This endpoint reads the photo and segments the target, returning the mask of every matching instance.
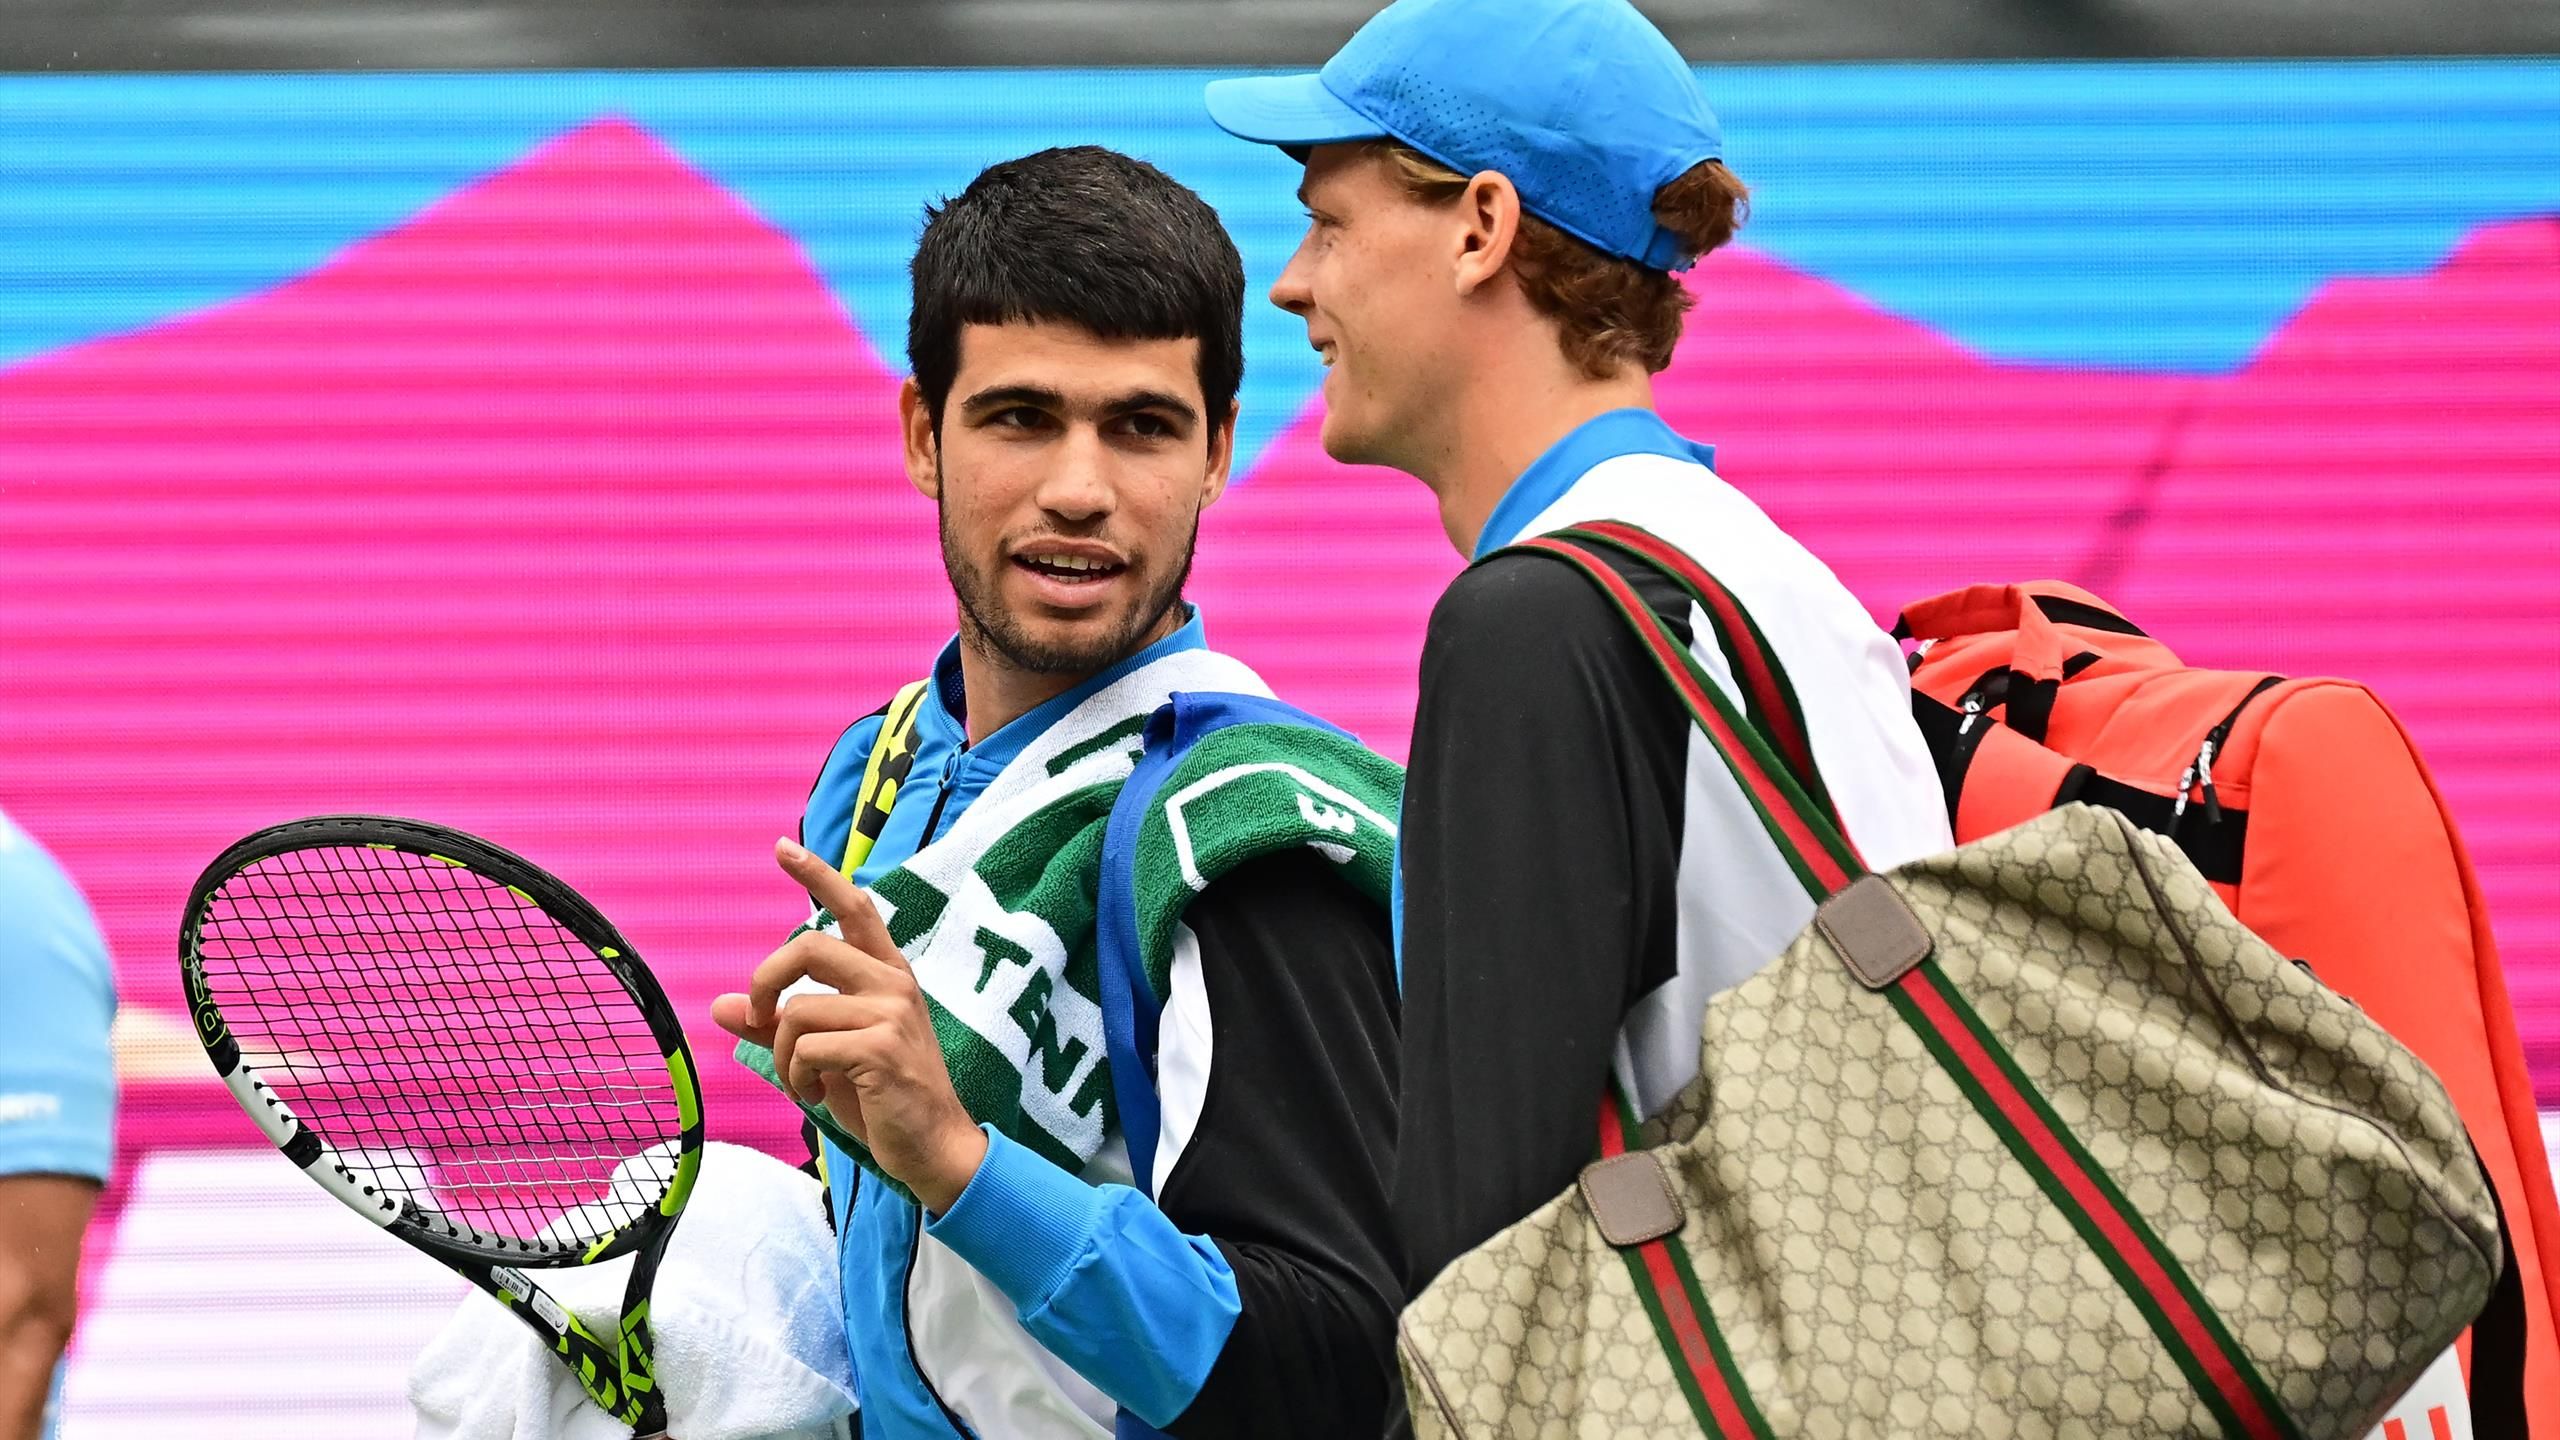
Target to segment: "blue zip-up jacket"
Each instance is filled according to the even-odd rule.
[[[1392,1326],[1401,1301],[1386,1201],[1395,1104],[1393,959],[1384,917],[1312,856],[1280,856],[1239,867],[1189,907],[1161,1032],[1158,1073],[1164,1106],[1152,1201],[1128,1184],[1126,1150],[1116,1135],[1080,1177],[993,1133],[984,1165],[947,1214],[929,1218],[831,1146],[826,1162],[841,1252],[844,1307],[866,1438],[1170,1435],[1181,1437],[1377,1433],[1395,1390]],[[916,756],[881,835],[854,878],[866,885],[946,831],[1023,746],[1097,690],[1159,655],[1206,644],[1196,613],[1181,630],[969,746],[956,640],[941,652],[916,726]],[[882,722],[876,715],[851,726],[826,759],[802,820],[802,842],[840,862],[864,766]]]

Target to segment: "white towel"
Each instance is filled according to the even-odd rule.
[[[834,1238],[825,1220],[823,1189],[814,1179],[752,1148],[706,1144],[695,1188],[661,1265],[650,1302],[657,1375],[666,1393],[671,1434],[681,1440],[830,1440],[855,1408]],[[628,1428],[588,1403],[577,1382],[524,1323],[475,1289],[418,1358],[408,1384],[419,1440],[627,1440]],[[601,1265],[529,1272],[538,1283],[598,1333],[609,1333],[619,1316],[628,1258]]]

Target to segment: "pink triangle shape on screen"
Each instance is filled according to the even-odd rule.
[[[2481,226],[2438,266],[2411,277],[2330,281],[2238,372],[2212,378],[2014,365],[1984,358],[1823,280],[1746,249],[1717,255],[1691,275],[1700,302],[1656,396],[1674,427],[1719,446],[1718,470],[1797,534],[1885,621],[1905,603],[1969,583],[2059,577],[2091,585],[2197,664],[2365,680],[2409,721],[2463,823],[2493,903],[2521,1025],[2549,1101],[2560,1100],[2560,846],[2548,821],[2560,786],[2560,582],[2560,220],[2538,218]],[[1252,484],[1204,525],[1200,593],[1230,643],[1285,695],[1343,720],[1398,755],[1428,607],[1458,567],[1425,489],[1401,475],[1346,471],[1323,457],[1314,406],[1268,450]]]
[[[951,623],[929,504],[908,487],[899,462],[893,376],[872,354],[794,243],[636,127],[609,119],[572,132],[299,279],[213,310],[13,367],[0,382],[0,650],[21,677],[0,713],[0,753],[37,759],[8,773],[4,801],[85,883],[124,962],[128,1003],[171,1004],[177,914],[196,871],[241,832],[308,813],[375,810],[423,816],[488,834],[548,865],[598,902],[653,962],[690,1015],[745,973],[803,912],[769,859],[835,734],[921,668]],[[778,1105],[716,1104],[715,1119],[757,1131],[788,1124]],[[708,1038],[714,1081],[741,1073]]]
[[[573,132],[300,279],[230,305],[0,371],[0,651],[42,681],[0,709],[0,749],[25,757],[0,799],[61,852],[98,901],[138,999],[166,1001],[176,910],[196,869],[237,832],[310,811],[379,808],[476,827],[532,853],[598,899],[693,1006],[758,956],[793,903],[764,861],[835,733],[917,671],[951,623],[928,506],[903,481],[893,423],[895,382],[790,239],[633,125],[608,119]],[[2560,720],[2550,666],[2515,665],[2514,639],[2554,633],[2547,565],[2554,421],[2532,398],[2560,392],[2553,224],[2487,226],[2427,275],[2331,283],[2240,373],[2199,379],[2011,365],[1981,357],[1820,279],[1743,250],[1701,266],[1690,338],[1658,389],[1673,424],[1721,446],[1720,468],[1823,554],[1878,614],[1953,584],[2056,573],[2096,583],[2201,662],[2359,675],[2408,712],[2477,833],[2526,1009],[2559,1035],[2560,883],[2523,821],[2560,764],[2526,737]],[[1418,483],[1325,460],[1311,409],[1205,519],[1194,587],[1214,636],[1292,697],[1402,754],[1423,620],[1457,562]]]

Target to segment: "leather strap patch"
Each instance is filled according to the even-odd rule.
[[[1928,957],[1934,945],[1931,936],[1896,890],[1880,876],[1869,874],[1860,877],[1819,905],[1813,921],[1860,983],[1873,991],[1887,988]]]
[[[1631,1151],[1592,1163],[1581,1172],[1578,1188],[1606,1243],[1624,1250],[1679,1231],[1684,1221],[1682,1207],[1668,1177],[1650,1151]]]

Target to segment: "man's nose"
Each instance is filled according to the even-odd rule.
[[[1303,246],[1291,258],[1268,292],[1270,303],[1304,319],[1312,310],[1312,293],[1307,272],[1309,268]]]
[[[1074,425],[1056,450],[1035,494],[1035,501],[1044,511],[1072,521],[1088,521],[1109,515],[1116,506],[1115,459],[1096,426]]]

